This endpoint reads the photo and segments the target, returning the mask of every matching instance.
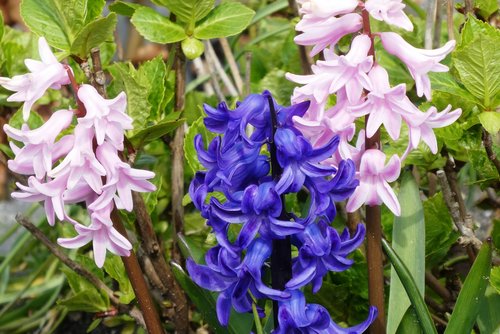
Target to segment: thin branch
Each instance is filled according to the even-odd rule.
[[[436,17],[438,2],[438,0],[429,0],[427,4],[427,11],[425,31],[424,47],[427,49],[431,49],[433,45],[433,29],[435,26]]]
[[[91,57],[93,65],[93,75],[94,87],[96,88],[100,95],[106,98],[106,88],[105,90],[106,78],[102,68],[100,53],[100,49],[98,48],[93,48],[91,51]]]
[[[467,15],[469,13],[473,13],[474,9],[473,2],[473,0],[464,0],[465,6],[465,15]]]
[[[442,16],[442,8],[441,8],[444,3],[443,1],[448,1],[446,0],[436,0],[436,13],[434,26],[434,30],[433,43],[432,42],[433,48],[435,48],[440,47],[441,43],[441,36]]]
[[[234,56],[230,46],[227,40],[227,38],[219,38],[219,41],[228,64],[233,78],[240,96],[243,94],[243,81],[237,64]]]
[[[120,312],[128,314],[135,319],[138,324],[145,327],[144,319],[140,311],[135,307],[131,307],[121,303],[112,290],[94,274],[78,263],[70,259],[58,246],[48,239],[44,233],[33,224],[25,217],[18,213],[15,218],[18,223],[24,227],[52,253],[64,264],[70,269],[85,279],[108,296],[111,302]]]
[[[251,80],[252,60],[252,55],[253,55],[251,51],[247,51],[245,54],[245,66],[246,64],[245,71],[245,88],[244,95],[246,96],[250,94],[251,90]]]
[[[472,263],[474,261],[476,252],[480,247],[482,243],[474,234],[471,228],[467,227],[465,221],[462,217],[460,212],[459,205],[456,200],[454,196],[450,187],[449,180],[443,170],[438,170],[436,174],[442,190],[444,199],[447,206],[451,215],[454,224],[461,236],[459,242],[467,247],[469,257]]]
[[[500,175],[500,161],[497,156],[493,149],[493,143],[491,135],[483,128],[483,135],[482,133],[483,139],[483,144],[489,160],[493,163],[497,170]]]
[[[210,78],[210,80],[214,88],[217,97],[219,101],[225,101],[225,97],[222,91],[222,89],[218,80],[218,73],[217,73],[214,61],[212,58],[208,56],[208,53],[205,53],[205,58],[209,73],[211,73]]]
[[[425,280],[426,284],[440,296],[446,302],[450,301],[452,300],[452,296],[451,294],[439,281],[431,272],[427,271],[425,273]]]
[[[214,65],[217,72],[225,86],[228,90],[230,95],[234,97],[238,96],[238,92],[235,86],[229,77],[226,73],[216,54],[210,41],[206,39],[205,44],[205,48],[206,50],[205,57],[212,60],[212,64]]]
[[[193,60],[193,64],[194,70],[197,75],[197,77],[202,77],[206,75],[210,75],[206,69],[203,59],[199,57]],[[204,91],[207,96],[213,96],[215,92],[212,83],[209,81],[203,83],[203,87]]]
[[[454,0],[446,0],[447,2],[447,26],[448,36],[448,40],[452,40],[455,39],[454,36],[454,22],[453,18],[454,8]]]

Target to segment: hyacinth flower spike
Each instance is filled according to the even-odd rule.
[[[419,49],[406,42],[401,36],[393,32],[383,32],[376,34],[380,37],[384,49],[389,53],[399,58],[407,67],[411,75],[415,81],[418,96],[425,96],[429,101],[431,98],[431,87],[430,80],[428,76],[428,72],[447,72],[450,68],[440,63],[454,48],[456,44],[454,40],[448,41],[443,47],[433,50]]]
[[[402,3],[402,0],[367,0],[365,3],[365,7],[372,17],[380,21],[385,21],[386,23],[394,25],[409,31],[413,31],[413,24],[403,10],[405,8],[405,4]]]
[[[15,76],[12,78],[0,77],[0,85],[7,89],[17,92],[8,97],[7,101],[24,102],[23,109],[23,116],[24,122],[28,120],[31,109],[33,105],[38,99],[42,97],[46,90],[50,88],[56,89],[60,89],[61,85],[65,85],[70,83],[67,71],[63,64],[59,63],[50,49],[45,38],[40,37],[38,43],[39,53],[41,61],[26,59],[25,64],[31,73]]]
[[[350,213],[356,210],[363,204],[370,205],[379,205],[383,203],[397,216],[401,215],[401,210],[399,202],[388,182],[393,182],[400,176],[401,163],[400,159],[397,155],[393,155],[387,164],[385,164],[386,157],[384,153],[378,150],[370,149],[365,151],[361,159],[359,174],[360,185],[356,189],[353,194],[349,199],[346,208]]]

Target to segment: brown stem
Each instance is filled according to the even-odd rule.
[[[441,7],[442,5],[444,0],[436,0],[436,16],[434,26],[433,47],[436,48],[440,46],[441,40],[441,35],[442,15]]]
[[[239,69],[232,51],[227,39],[228,38],[219,38],[219,42],[221,46],[232,75],[240,96],[243,94],[243,81]]]
[[[105,75],[102,69],[101,59],[100,54],[100,49],[98,48],[93,48],[91,51],[91,56],[93,67],[93,78],[94,82],[93,84],[96,89],[99,93],[99,94],[105,98],[106,98],[106,91],[105,87],[106,79]]]
[[[133,192],[134,211],[136,215],[136,228],[140,237],[141,245],[145,252],[144,257],[151,262],[154,271],[161,284],[157,284],[162,294],[172,301],[175,312],[175,316],[173,319],[177,333],[187,333],[189,324],[187,300],[183,292],[174,277],[170,266],[165,260],[163,248],[158,239],[154,231],[152,222],[146,208],[145,202],[140,194]]]
[[[174,241],[172,255],[173,260],[178,263],[182,263],[182,257],[177,242],[177,233],[183,233],[183,225],[184,209],[182,204],[182,200],[184,195],[184,157],[183,146],[185,131],[183,126],[179,126],[176,131],[172,143],[171,141],[172,159],[171,184],[172,194],[172,200],[171,204],[172,210],[172,222],[173,232],[172,237]],[[182,112],[185,105],[185,69],[186,71],[185,57],[181,49],[180,42],[175,47],[177,48],[175,62],[175,105],[174,107],[176,112]]]
[[[297,45],[298,47],[301,64],[303,74],[312,74],[312,68],[311,70],[312,61],[308,54],[306,47],[302,45]],[[297,4],[295,0],[288,0],[289,6],[290,9],[295,17],[299,17],[299,13]],[[297,35],[300,32],[296,32]]]
[[[158,313],[153,302],[147,285],[137,258],[133,250],[131,250],[130,255],[121,257],[133,289],[138,301],[144,317],[144,320],[149,334],[163,334],[164,332]],[[116,208],[114,208],[111,214],[111,219],[116,230],[126,238],[129,239],[126,230],[122,223],[118,212]]]
[[[368,277],[369,281],[369,300],[370,304],[377,307],[378,313],[377,317],[370,327],[370,333],[375,334],[382,334],[386,332],[385,310],[384,287],[383,262],[382,239],[381,214],[381,209],[379,205],[376,206],[366,206],[366,228],[367,250]],[[363,33],[369,36],[372,42],[369,53],[375,60],[375,55],[373,37],[371,31],[369,14],[365,8],[362,9],[363,27]],[[378,131],[370,138],[365,135],[365,145],[366,149],[381,149],[380,144],[380,132]],[[368,122],[369,114],[365,118],[365,125]]]
[[[78,94],[79,86],[77,82],[76,81],[71,68],[67,64],[66,66],[66,70],[71,83],[71,87],[72,87],[75,98],[76,102],[77,100],[78,110],[74,114],[78,117],[82,117],[86,115],[86,110],[84,105],[82,101],[78,98]]]
[[[425,281],[427,285],[431,288],[446,302],[450,301],[452,300],[452,296],[450,292],[445,288],[433,274],[427,271],[425,273]]]
[[[252,60],[252,55],[253,55],[251,51],[247,51],[245,54],[245,65],[246,63],[245,72],[245,87],[244,94],[245,96],[250,94],[251,90],[251,80]]]
[[[108,296],[111,302],[120,312],[128,314],[135,319],[138,324],[145,327],[145,322],[143,316],[137,308],[122,304],[111,289],[95,275],[80,264],[70,259],[58,246],[48,239],[46,235],[25,217],[19,214],[18,214],[15,219],[21,225],[25,228],[65,265],[73,271],[85,279]]]
[[[348,228],[351,235],[352,236],[356,233],[358,224],[361,220],[359,210],[355,210],[357,211],[347,213],[347,222],[346,224]]]
[[[500,175],[500,161],[497,156],[493,149],[493,143],[491,135],[484,129],[482,129],[483,133],[483,144],[489,160],[493,163],[497,170]]]
[[[465,14],[467,15],[469,13],[473,13],[474,10],[473,5],[473,0],[464,0],[465,6]]]

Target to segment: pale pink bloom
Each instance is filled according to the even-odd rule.
[[[132,246],[130,242],[113,227],[110,216],[113,206],[109,205],[100,210],[92,212],[91,217],[91,223],[89,227],[79,224],[75,225],[78,236],[71,238],[60,238],[56,241],[63,247],[73,249],[82,247],[91,241],[93,242],[94,260],[97,266],[101,268],[105,262],[106,252],[108,250],[119,256],[129,256]]]
[[[69,175],[67,186],[68,189],[73,189],[82,178],[93,190],[93,191],[99,194],[102,192],[102,176],[106,175],[106,171],[96,158],[93,148],[93,144],[94,132],[90,129],[77,125],[75,128],[75,141],[74,146],[60,164],[48,173],[49,176],[54,177],[63,174],[68,173]]]
[[[19,183],[15,183],[22,192],[13,192],[11,196],[16,199],[27,202],[35,202],[44,201],[44,207],[49,224],[53,226],[55,222],[55,215],[60,220],[65,220],[66,216],[64,209],[63,193],[66,189],[66,186],[68,175],[63,175],[44,184],[33,176],[29,177],[28,182],[28,187]]]
[[[93,203],[88,207],[93,210],[98,210],[109,203],[114,200],[117,208],[129,211],[133,210],[132,191],[141,192],[147,192],[156,191],[156,186],[146,180],[153,178],[156,175],[150,171],[131,168],[129,164],[122,162],[118,156],[115,148],[105,141],[103,145],[99,146],[96,151],[96,155],[106,170],[106,183],[104,187],[102,195]]]
[[[420,124],[414,121],[416,120],[408,117],[407,121],[409,128],[409,134],[410,138],[409,145],[404,155],[405,158],[411,150],[418,147],[420,140],[424,141],[428,146],[433,154],[437,154],[438,148],[436,138],[433,129],[436,128],[441,128],[449,125],[456,121],[460,116],[462,112],[460,108],[450,112],[452,105],[448,105],[446,109],[439,113],[434,106],[430,107],[426,113],[422,113],[424,116],[424,120]]]
[[[370,149],[365,151],[362,157],[359,172],[359,185],[349,199],[346,208],[348,212],[353,212],[364,204],[372,206],[384,203],[392,211],[394,215],[399,216],[401,212],[400,205],[394,192],[388,183],[396,180],[400,176],[401,162],[397,155],[393,155],[386,166],[385,164],[386,156],[382,151],[374,149]]]
[[[368,52],[371,46],[371,41],[369,37],[365,35],[360,35],[354,38],[349,53],[345,55],[339,56],[330,50],[325,50],[325,60],[317,62],[312,68],[314,74],[310,75],[296,75],[288,73],[286,75],[287,79],[305,85],[296,89],[297,93],[306,96],[312,96],[318,104],[324,103],[327,99],[329,95],[337,92],[341,89],[345,87],[348,100],[352,104],[357,103],[362,95],[363,88],[371,90],[371,83],[366,73],[371,69],[373,62],[373,56],[368,56]]]
[[[401,0],[367,0],[365,3],[365,7],[372,17],[380,21],[384,21],[389,24],[397,26],[409,31],[413,31],[413,24],[403,10],[405,7]]]
[[[299,11],[301,14],[313,16],[319,18],[327,18],[333,16],[350,13],[358,6],[359,1],[355,0],[298,0],[297,3],[301,6]]]
[[[11,147],[16,155],[14,160],[9,160],[8,165],[10,170],[20,174],[29,175],[35,174],[38,179],[42,179],[51,168],[53,163],[68,152],[71,148],[73,144],[73,136],[65,136],[57,142],[54,142],[62,130],[69,126],[73,117],[73,112],[68,110],[61,110],[54,113],[44,125],[31,131],[25,123],[21,129],[16,129],[6,124],[3,128],[6,134],[10,137],[25,144],[22,148],[17,147],[14,143],[11,142]]]
[[[350,159],[354,162],[356,166],[356,170],[359,170],[359,168],[362,156],[365,150],[365,132],[362,128],[358,134],[355,146],[353,146],[349,143],[345,141],[340,141],[338,149],[334,153],[331,158],[325,160],[323,163],[334,166],[338,166],[342,160]]]
[[[0,77],[0,85],[9,90],[16,92],[7,99],[7,101],[25,102],[23,106],[23,117],[24,121],[28,120],[31,108],[36,101],[41,98],[48,88],[59,89],[63,85],[70,83],[66,68],[57,60],[44,38],[40,36],[38,44],[41,61],[30,59],[25,59],[25,64],[31,73],[15,76],[12,78]]]
[[[304,32],[293,39],[298,45],[314,45],[314,46],[310,53],[310,56],[314,56],[329,46],[334,46],[343,37],[349,34],[359,31],[362,27],[362,17],[358,14],[352,13],[341,16],[339,18],[332,16],[325,19],[313,17],[304,16],[302,20],[296,25],[296,30]]]
[[[368,93],[367,98],[364,103],[349,108],[356,117],[363,116],[369,114],[369,116],[366,128],[368,137],[372,137],[383,123],[388,133],[393,140],[399,139],[402,120],[402,115],[407,115],[407,118],[412,118],[416,121],[423,121],[423,116],[419,109],[415,107],[406,95],[406,84],[401,84],[392,88],[390,87],[388,73],[382,66],[375,65],[369,73],[369,77],[372,83],[373,90]]]
[[[433,50],[419,49],[414,47],[408,43],[399,35],[393,32],[384,32],[378,34],[386,51],[400,59],[407,66],[410,73],[415,81],[418,96],[425,96],[429,101],[431,98],[431,87],[430,80],[428,76],[428,72],[446,72],[450,69],[439,62],[445,58],[455,47],[454,39],[446,43],[443,47]]]
[[[102,145],[106,138],[113,146],[119,150],[123,150],[124,130],[128,130],[132,129],[132,119],[126,113],[127,101],[125,92],[123,92],[113,99],[109,100],[102,97],[92,85],[83,84],[78,91],[78,96],[85,106],[86,110],[86,115],[78,120],[79,124],[87,128],[94,128],[96,140],[98,145]]]

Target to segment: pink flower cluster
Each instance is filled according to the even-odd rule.
[[[15,141],[22,143],[22,147],[17,146],[14,142],[9,143],[16,157],[8,162],[9,168],[18,174],[29,175],[28,185],[16,183],[20,191],[12,193],[13,198],[29,202],[43,202],[49,224],[54,226],[56,219],[72,223],[78,235],[73,238],[59,238],[58,242],[61,246],[69,248],[78,248],[92,241],[95,261],[98,267],[103,267],[107,250],[121,256],[129,256],[132,244],[114,228],[110,216],[114,207],[131,211],[133,207],[132,198],[132,191],[145,192],[155,191],[155,186],[146,180],[155,177],[153,172],[132,168],[120,159],[119,152],[123,150],[124,131],[132,128],[132,119],[125,113],[127,101],[125,93],[121,93],[115,98],[110,100],[102,98],[94,87],[84,84],[78,89],[78,99],[85,105],[86,115],[73,121],[75,112],[71,110],[60,110],[53,113],[47,122],[39,128],[31,130],[25,123],[20,130],[5,124],[4,131]],[[58,89],[63,85],[70,83],[67,67],[57,61],[43,37],[39,39],[39,50],[42,61],[26,60],[30,73],[9,78],[1,78],[0,85],[17,92],[8,99],[24,102],[23,112],[24,120],[28,120],[32,105],[43,95],[48,88]],[[90,226],[79,223],[68,215],[65,205],[84,202],[89,212]]]
[[[287,74],[287,79],[303,85],[295,89],[292,102],[310,101],[310,107],[304,117],[294,117],[295,124],[312,142],[317,147],[321,147],[337,134],[340,139],[339,149],[334,156],[324,162],[335,165],[342,159],[352,159],[357,165],[360,184],[347,203],[347,211],[356,211],[362,204],[377,205],[385,203],[395,215],[400,215],[400,205],[389,183],[399,178],[401,162],[423,140],[435,155],[438,149],[433,129],[451,125],[461,114],[460,108],[452,111],[450,106],[440,113],[433,106],[426,112],[421,112],[406,96],[406,84],[390,87],[388,72],[375,61],[373,53],[373,38],[379,38],[385,50],[403,61],[415,82],[417,96],[431,99],[431,90],[428,72],[448,72],[448,67],[439,63],[454,49],[455,41],[449,41],[440,49],[428,50],[414,48],[395,32],[381,32],[370,34],[361,31],[370,23],[365,21],[368,13],[374,19],[411,31],[414,26],[403,11],[405,6],[401,0],[368,0],[364,3],[356,0],[298,0],[303,16],[295,28],[302,33],[295,38],[296,44],[312,46],[311,57],[323,51],[323,60],[319,60],[312,67],[312,75]],[[365,136],[370,139],[382,125],[393,140],[399,139],[403,121],[409,129],[409,143],[402,157],[394,154],[386,165],[386,155],[378,149],[365,149]],[[349,52],[339,56],[334,49],[339,40],[349,34],[355,34]],[[356,134],[355,119],[368,115],[365,130],[359,131],[355,145],[351,144]],[[336,94],[336,104],[330,108],[328,104],[330,94]]]

